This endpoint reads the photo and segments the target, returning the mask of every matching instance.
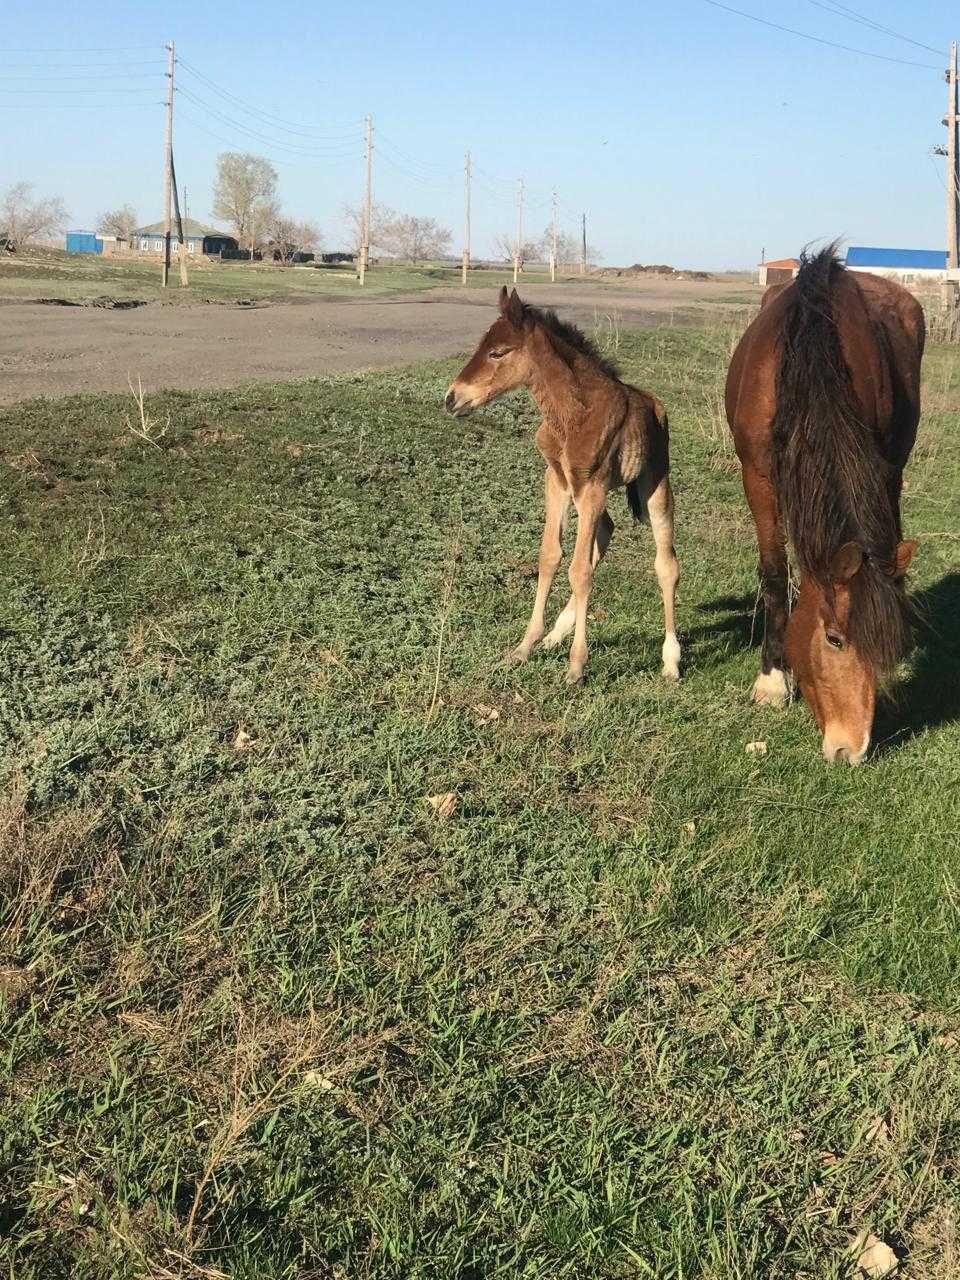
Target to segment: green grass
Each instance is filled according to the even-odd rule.
[[[105,298],[163,301],[171,305],[204,302],[312,297],[374,296],[460,285],[460,268],[447,264],[425,264],[421,266],[389,262],[372,265],[362,290],[352,266],[310,267],[286,267],[271,263],[220,262],[188,259],[188,288],[180,289],[178,269],[174,261],[169,289],[160,288],[160,262],[139,257],[124,259],[39,249],[14,258],[0,255],[0,298],[23,300],[58,298],[76,302]],[[510,268],[470,271],[469,287],[493,287],[513,281]],[[525,271],[523,281],[527,284],[550,283],[547,271]]]
[[[9,1277],[486,1278],[624,1277],[815,1280],[850,1275],[849,1239],[868,1227],[898,1250],[902,1277],[945,1280],[958,1274],[960,1097],[960,714],[957,559],[960,377],[955,352],[933,348],[926,363],[927,410],[905,493],[905,528],[922,541],[911,580],[929,619],[871,762],[858,770],[825,767],[804,706],[777,713],[750,705],[755,547],[718,399],[732,334],[659,330],[619,338],[625,369],[668,401],[679,508],[685,679],[675,688],[659,680],[660,615],[648,532],[630,529],[621,498],[612,507],[619,528],[596,585],[587,685],[568,692],[560,653],[506,671],[499,658],[521,633],[531,601],[541,498],[532,406],[516,397],[460,423],[438,411],[451,366],[150,399],[146,439],[128,397],[28,403],[0,413],[3,551],[0,617],[4,1029],[0,1115],[0,1258]],[[425,798],[450,792],[457,808],[439,822]]]

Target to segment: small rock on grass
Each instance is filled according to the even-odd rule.
[[[763,756],[767,755],[767,745],[766,741],[760,740],[746,744],[745,749],[745,753],[750,755]]]
[[[873,1280],[878,1280],[895,1275],[899,1266],[899,1259],[891,1247],[872,1233],[863,1229],[853,1241],[850,1252],[856,1259],[857,1265],[862,1273]]]
[[[448,792],[426,797],[426,802],[432,809],[437,821],[444,822],[450,819],[456,811],[458,806],[458,801],[455,792]]]

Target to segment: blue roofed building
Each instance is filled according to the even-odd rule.
[[[935,250],[849,246],[846,252],[846,265],[850,270],[867,272],[896,279],[904,284],[943,281],[947,274],[947,255],[945,250]]]

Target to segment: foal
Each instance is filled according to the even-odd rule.
[[[446,409],[461,417],[522,384],[530,388],[543,417],[534,441],[545,460],[545,520],[539,558],[538,584],[533,609],[523,638],[510,657],[523,662],[542,639],[544,648],[554,648],[574,631],[566,679],[571,685],[581,681],[587,657],[586,629],[587,607],[593,574],[609,545],[615,526],[606,509],[608,491],[624,485],[634,518],[648,517],[656,544],[655,570],[663,598],[666,634],[662,648],[663,677],[678,680],[680,648],[675,632],[674,613],[679,567],[673,544],[673,498],[669,480],[667,417],[662,403],[653,396],[621,381],[615,369],[578,329],[548,312],[524,304],[516,293],[500,289],[500,315],[482,339],[474,355],[452,383],[445,398]],[[545,604],[562,554],[561,542],[571,499],[579,515],[576,545],[569,571],[572,595],[545,639]]]

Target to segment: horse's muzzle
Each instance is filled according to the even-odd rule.
[[[455,389],[451,386],[446,395],[444,401],[444,405],[447,412],[455,417],[463,417],[468,415],[472,411],[474,407],[472,403],[468,401],[461,401]]]

